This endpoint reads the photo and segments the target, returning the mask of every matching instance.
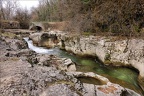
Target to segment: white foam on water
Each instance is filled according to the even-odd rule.
[[[30,49],[36,52],[37,53],[45,54],[50,53],[55,50],[51,49],[47,49],[40,47],[34,46],[32,40],[29,40],[29,38],[25,38],[23,39],[27,42],[29,49]]]

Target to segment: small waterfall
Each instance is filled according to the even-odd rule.
[[[29,38],[25,38],[23,39],[27,42],[29,49],[30,49],[36,52],[37,53],[45,54],[54,55],[64,58],[69,58],[74,62],[75,62],[77,66],[77,70],[79,71],[86,72],[94,72],[100,75],[101,75],[105,74],[107,77],[108,78],[113,82],[124,85],[127,88],[129,88],[138,92],[142,91],[141,90],[139,86],[138,85],[137,79],[138,75],[138,73],[128,68],[124,67],[112,67],[108,66],[106,67],[102,65],[101,65],[91,58],[86,57],[82,57],[74,55],[75,54],[70,54],[70,53],[63,50],[61,50],[58,48],[47,49],[40,47],[34,46],[32,40],[29,40]]]
[[[38,47],[34,46],[32,40],[29,40],[29,38],[25,38],[23,39],[27,42],[29,49],[30,49],[36,52],[37,53],[46,54],[50,54],[55,50],[51,49],[47,49],[40,47]]]

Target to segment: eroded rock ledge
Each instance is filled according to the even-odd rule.
[[[141,78],[144,78],[144,69],[143,71],[144,65],[144,40],[142,39],[123,39],[119,40],[113,37],[109,37],[91,36],[71,36],[68,34],[60,32],[54,31],[52,31],[48,33],[37,33],[30,35],[30,38],[36,43],[40,46],[51,47],[55,46],[59,46],[61,48],[79,55],[86,55],[97,56],[100,60],[106,64],[117,66],[131,66],[139,70],[140,74],[139,72]]]
[[[136,68],[139,72],[139,76],[138,78],[139,84],[144,91],[144,69],[143,71],[144,65],[144,40],[142,39],[120,39],[120,40],[114,37],[110,37],[92,36],[72,36],[66,33],[65,33],[58,31],[49,31],[51,32],[43,33],[39,33],[31,34],[30,37],[38,46],[44,46],[49,48],[51,47],[58,46],[62,49],[73,52],[74,54],[83,55],[81,56],[86,55],[95,56],[99,58],[104,64],[116,66],[128,66]]]
[[[129,89],[121,87],[120,85],[112,83],[106,78],[102,76],[95,74],[91,72],[87,73],[79,72],[75,72],[75,69],[68,68],[71,66],[69,65],[74,65],[70,59],[56,57],[56,56],[45,54],[38,54],[32,51],[27,49],[27,47],[12,47],[7,45],[5,41],[1,41],[0,51],[1,55],[0,64],[1,68],[0,83],[0,92],[2,96],[105,96],[119,96],[123,95],[132,96],[140,96],[140,95],[133,91]],[[90,77],[100,81],[102,83],[99,85],[97,85],[80,82],[77,78],[82,76],[83,77]],[[9,42],[13,41],[12,45],[19,46],[14,44],[19,41],[20,42],[22,41],[11,39],[13,40],[9,40]],[[25,46],[25,43],[22,44]]]
[[[63,58],[59,58],[55,56],[44,54],[38,54],[28,49],[25,42],[20,39],[20,40],[12,38],[12,39],[5,37],[1,38],[0,36],[0,92],[2,96],[140,96],[140,95],[133,91],[129,89],[121,87],[120,85],[112,83],[106,78],[102,76],[92,73],[75,72],[75,71],[74,67],[70,67],[70,65],[74,66],[70,59]],[[96,85],[92,84],[84,83],[78,80],[78,77],[90,77],[100,81],[101,83],[100,85]]]

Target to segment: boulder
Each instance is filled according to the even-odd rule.
[[[76,71],[76,67],[75,64],[70,60],[72,59],[63,58],[62,61],[62,63],[58,65],[58,67],[60,70],[71,71]]]
[[[33,33],[29,35],[29,38],[34,42],[32,43],[37,43],[38,44],[40,42],[42,33]]]
[[[32,40],[34,44],[37,44],[37,46],[41,46],[45,47],[50,48],[57,46],[59,42],[56,35],[54,34],[49,34],[45,32],[40,32],[42,33],[34,33],[29,36],[30,39]]]

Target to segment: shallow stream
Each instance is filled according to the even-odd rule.
[[[99,74],[108,78],[111,82],[119,84],[124,87],[134,90],[139,93],[142,93],[142,91],[139,86],[137,80],[138,76],[138,72],[136,72],[136,71],[129,68],[123,67],[116,67],[106,66],[98,62],[96,59],[88,57],[83,57],[77,56],[71,53],[67,52],[63,50],[58,49],[60,48],[47,49],[40,47],[38,47],[34,46],[31,40],[28,40],[28,38],[25,38],[26,43],[27,42],[30,49],[38,53],[45,54],[54,55],[65,58],[69,58],[74,62],[75,62],[77,67],[77,71],[88,72],[93,72],[97,74]],[[82,79],[83,81],[83,78]]]

